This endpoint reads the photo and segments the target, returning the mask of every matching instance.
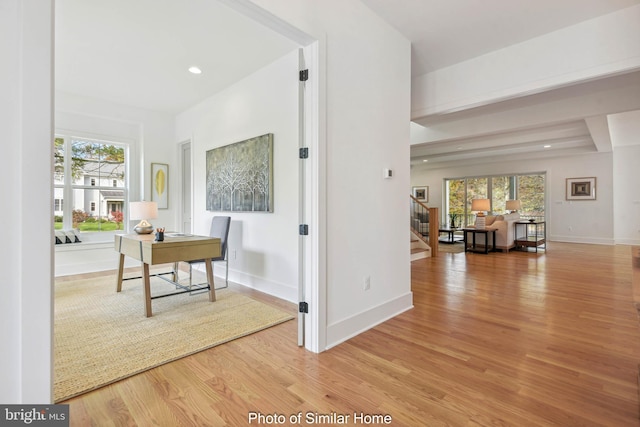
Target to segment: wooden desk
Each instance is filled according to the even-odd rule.
[[[149,266],[153,265],[203,259],[205,260],[209,297],[210,302],[216,301],[211,259],[220,256],[221,252],[220,239],[202,236],[177,236],[173,237],[169,234],[165,234],[165,241],[155,243],[153,234],[142,235],[134,234],[128,235],[115,235],[115,250],[120,253],[116,292],[120,292],[122,288],[125,255],[142,262],[142,277],[144,284],[145,314],[148,318],[152,316],[150,282]]]

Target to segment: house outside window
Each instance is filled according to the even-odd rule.
[[[54,215],[56,229],[66,229],[77,228],[81,233],[98,232],[110,232],[123,229],[122,214],[127,196],[126,169],[127,165],[128,145],[123,143],[80,138],[63,135],[57,135],[54,141]]]

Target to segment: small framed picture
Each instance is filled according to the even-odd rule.
[[[151,201],[157,202],[158,209],[168,209],[168,165],[159,163],[151,163]]]
[[[596,200],[596,177],[584,177],[582,178],[566,178],[566,200]]]
[[[427,186],[421,186],[417,187],[413,187],[413,197],[417,199],[418,201],[423,202],[428,202],[429,196],[429,187]]]

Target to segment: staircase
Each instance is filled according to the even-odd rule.
[[[410,213],[410,223],[411,261],[430,257],[437,256],[438,250],[439,208],[430,208],[411,195],[410,202],[411,206]]]
[[[426,241],[425,237],[419,236],[412,232],[411,235],[411,262],[420,259],[427,258],[432,256],[430,247]]]

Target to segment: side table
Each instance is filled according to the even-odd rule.
[[[439,243],[454,244],[457,242],[462,242],[463,240],[464,239],[459,236],[460,235],[456,236],[455,233],[461,230],[457,228],[440,228],[438,233],[446,233],[448,237],[439,239]]]
[[[478,252],[486,254],[490,253],[489,252],[489,233],[491,233],[492,241],[492,247],[491,251],[494,252],[497,250],[496,245],[496,228],[487,227],[483,229],[471,228],[467,228],[463,229],[464,242],[465,248],[465,252],[469,251],[474,252]],[[476,234],[484,234],[485,237],[484,242],[484,249],[479,251],[476,247]],[[472,236],[472,244],[473,245],[469,246],[469,240],[468,236],[470,233]]]
[[[538,248],[545,249],[546,252],[546,221],[519,221],[514,224],[515,239],[514,240],[515,248],[518,249],[527,251],[529,247],[534,247],[536,252],[538,252]]]

